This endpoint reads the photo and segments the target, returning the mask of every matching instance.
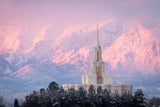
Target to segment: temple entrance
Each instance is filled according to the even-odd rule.
[[[102,84],[102,82],[101,71],[101,67],[96,67],[97,75],[97,84]]]

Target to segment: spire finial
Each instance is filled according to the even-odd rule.
[[[97,39],[96,43],[97,42],[98,45],[99,43],[98,32],[98,23],[97,25],[97,34],[96,35]]]

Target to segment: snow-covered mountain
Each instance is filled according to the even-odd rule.
[[[20,32],[19,30],[15,30],[11,27],[5,27],[1,32],[0,30],[0,35],[11,35],[7,29],[13,29],[11,32],[15,39],[13,43],[18,40],[19,45],[15,45],[16,48],[8,46],[0,55],[0,87],[1,93],[5,96],[14,97],[17,95],[25,94],[34,90],[38,90],[41,88],[46,88],[50,81],[57,81],[60,85],[66,83],[81,83],[81,75],[89,72],[90,65],[89,65],[92,59],[92,53],[96,38],[95,24],[84,24],[82,25],[73,25],[66,27],[61,35],[57,36],[51,36],[59,34],[50,27],[44,28],[38,32],[36,37],[30,42],[28,42],[27,48],[23,48],[21,44],[25,47],[27,46],[23,43],[24,39],[17,36]],[[113,74],[116,83],[126,83],[133,84],[134,89],[139,88],[143,89],[147,95],[160,95],[160,83],[159,85],[160,79],[156,76],[160,74],[160,40],[155,38],[152,32],[141,24],[140,23],[131,25],[130,27],[124,29],[124,26],[119,22],[114,22],[114,20],[108,20],[100,23],[99,34],[100,42],[102,49],[102,57],[105,62],[105,69],[107,74]],[[8,44],[4,41],[4,45]],[[17,32],[19,33],[12,33]]]

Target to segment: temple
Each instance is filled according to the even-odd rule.
[[[102,87],[102,89],[106,89],[112,94],[120,94],[118,95],[127,94],[132,94],[132,85],[128,84],[113,84],[113,76],[111,75],[106,75],[105,70],[105,63],[103,61],[101,56],[102,54],[101,46],[100,46],[98,34],[99,33],[98,30],[98,24],[97,27],[96,41],[93,51],[93,59],[91,63],[90,64],[90,70],[89,75],[82,75],[82,84],[64,84],[61,86],[65,89],[63,90],[69,90],[67,89],[74,88],[76,90],[81,87],[83,87],[87,92],[89,88],[92,84],[97,90],[98,86],[100,86]]]

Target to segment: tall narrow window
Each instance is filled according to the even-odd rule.
[[[101,78],[101,67],[97,67],[96,70],[97,68],[97,79]]]
[[[126,89],[124,89],[124,93],[122,94],[127,94],[128,96],[129,91]]]
[[[99,52],[97,52],[97,61],[99,61]]]
[[[101,67],[96,67],[97,75],[97,82],[98,84],[102,84],[101,71]]]
[[[118,89],[115,89],[115,94],[118,94]]]

